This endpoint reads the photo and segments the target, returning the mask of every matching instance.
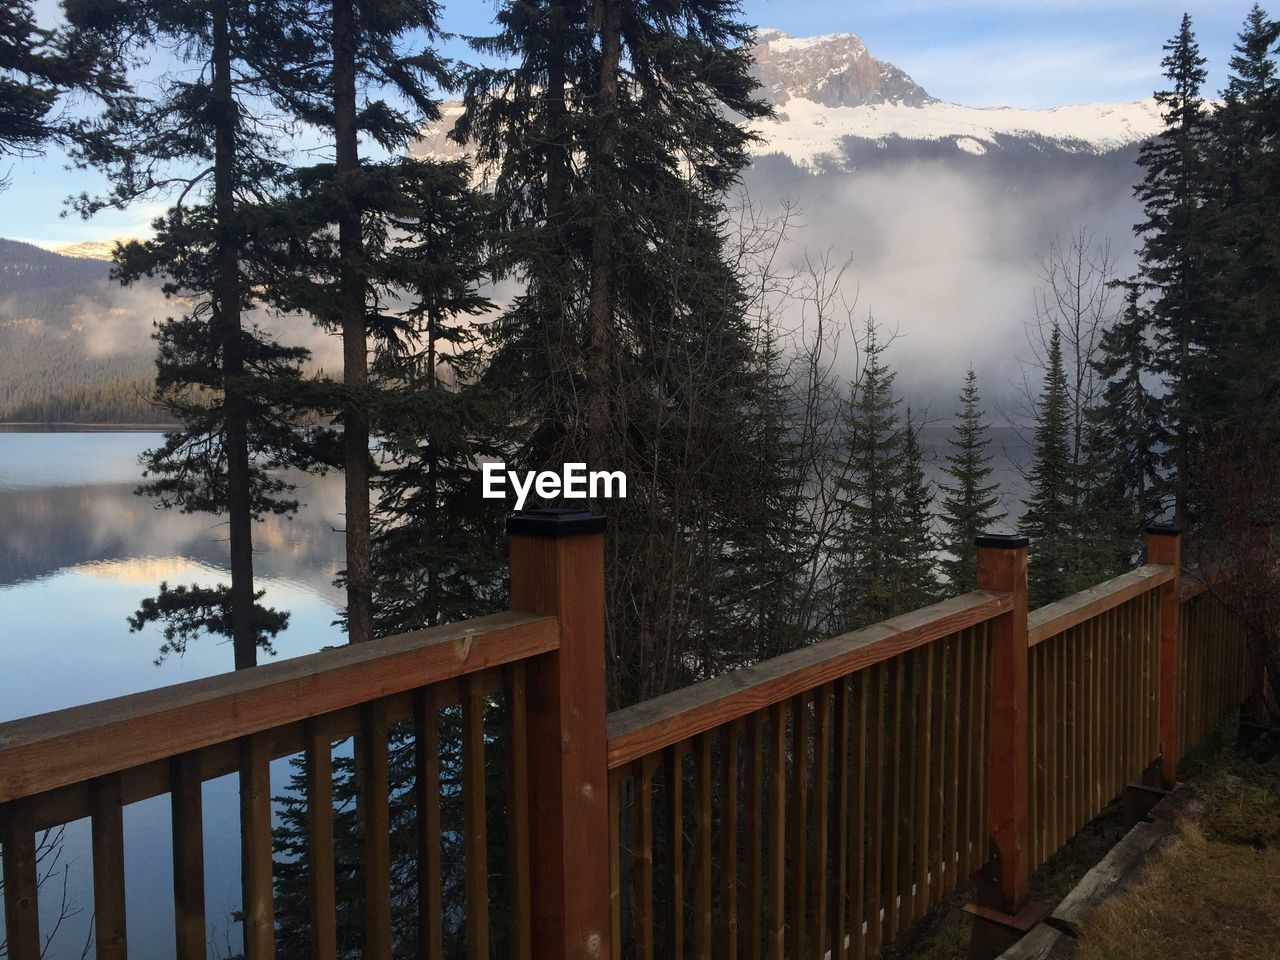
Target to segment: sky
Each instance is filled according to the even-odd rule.
[[[1126,101],[1148,96],[1159,83],[1161,46],[1176,30],[1183,10],[1192,13],[1203,52],[1210,60],[1210,90],[1222,87],[1234,37],[1252,0],[884,0],[875,4],[849,0],[742,0],[746,19],[757,26],[779,28],[796,37],[848,31],[859,35],[875,57],[895,63],[935,97],[967,105],[1045,108],[1071,103]],[[124,212],[104,212],[87,223],[74,215],[64,216],[65,200],[71,194],[102,189],[94,174],[66,169],[67,159],[55,151],[42,158],[0,162],[0,174],[7,172],[12,185],[0,195],[0,235],[52,245],[139,235],[164,204],[140,204]],[[494,8],[492,0],[444,0],[444,29],[459,34],[487,34]],[[37,13],[46,18],[56,13],[56,0],[38,0]],[[447,54],[467,56],[461,40],[448,44]]]

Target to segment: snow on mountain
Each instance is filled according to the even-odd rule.
[[[751,148],[758,155],[782,153],[801,166],[811,167],[823,155],[839,155],[843,139],[850,137],[880,142],[892,137],[908,140],[953,140],[957,149],[976,155],[985,154],[1002,136],[1044,138],[1068,153],[1105,153],[1148,138],[1160,130],[1161,117],[1153,99],[1121,104],[1082,104],[1040,110],[1009,108],[974,108],[932,100],[914,107],[901,103],[880,103],[851,107],[826,105],[804,98],[792,98],[779,108],[774,119],[755,122],[753,129],[762,139]]]
[[[1105,154],[1148,138],[1160,130],[1161,120],[1154,99],[1118,104],[1080,104],[1049,109],[977,108],[944,102],[933,97],[897,66],[874,58],[855,33],[839,33],[798,39],[773,28],[757,32],[754,74],[761,84],[763,96],[775,107],[776,117],[752,124],[761,139],[750,148],[755,155],[783,154],[799,166],[814,169],[824,156],[840,156],[847,137],[875,144],[893,139],[909,141],[950,141],[958,151],[981,157],[1006,137],[1048,143],[1065,153]],[[460,100],[443,103],[441,120],[429,126],[409,152],[418,156],[453,157],[465,151],[446,137],[461,110]]]

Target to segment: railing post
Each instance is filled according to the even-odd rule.
[[[1028,740],[1030,720],[1028,706],[1027,559],[1028,539],[1022,536],[986,535],[977,538],[977,588],[1012,594],[1012,609],[992,621],[992,657],[988,770],[990,860],[976,875],[976,902],[967,908],[974,918],[970,955],[975,960],[995,957],[1020,939],[1042,919],[1047,909],[1030,901],[1030,853],[1028,824],[1029,770]]]
[[[560,649],[526,661],[526,680],[533,957],[598,960],[609,956],[609,850],[604,625],[604,517],[571,510],[535,510],[508,519],[512,610],[557,615],[561,630]]]
[[[1146,561],[1150,564],[1173,566],[1174,577],[1160,587],[1159,687],[1158,728],[1160,751],[1160,788],[1172,791],[1176,785],[1176,766],[1179,755],[1179,673],[1181,592],[1181,533],[1179,527],[1154,525],[1147,528]]]

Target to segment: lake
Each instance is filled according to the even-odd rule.
[[[185,656],[153,664],[162,640],[157,626],[132,634],[125,619],[163,582],[212,584],[227,582],[225,528],[214,518],[159,509],[133,492],[141,477],[138,456],[162,437],[152,432],[0,432],[0,721],[225,672],[233,668],[230,644],[208,639],[193,644]],[[293,520],[271,518],[255,527],[255,567],[266,604],[291,611],[291,623],[274,644],[280,658],[309,653],[344,639],[333,623],[342,597],[331,581],[343,562],[341,475],[299,478],[299,498],[307,504]],[[130,956],[145,959],[173,956],[169,808],[164,797],[126,807],[126,882]],[[238,929],[229,916],[239,906],[239,854],[235,780],[228,777],[205,785],[206,879],[212,956],[225,956],[239,950]],[[69,911],[45,956],[52,960],[81,957],[91,925],[92,884],[87,821],[68,826],[47,891],[59,891],[65,879]],[[52,930],[62,908],[61,896],[42,894],[42,931]],[[273,764],[273,783],[278,791],[288,779],[287,763]]]
[[[217,584],[228,581],[224,527],[214,518],[161,509],[133,492],[141,478],[139,454],[162,439],[157,432],[67,431],[32,432],[0,429],[0,720],[7,720],[228,671],[233,667],[230,645],[208,639],[195,643],[183,657],[154,663],[162,639],[158,627],[131,633],[125,618],[163,582]],[[271,518],[255,527],[255,567],[266,604],[291,611],[291,623],[274,643],[279,657],[298,656],[343,640],[334,622],[342,597],[331,581],[342,563],[342,480],[336,475],[297,478],[304,509],[292,520]],[[172,926],[169,807],[166,797],[126,807],[126,881],[130,955],[141,960],[172,956]],[[229,918],[239,904],[239,849],[235,779],[227,778],[205,784],[206,880],[211,956],[230,956],[239,950],[238,926]],[[51,960],[81,957],[91,925],[92,893],[88,823],[83,821],[67,827],[48,890],[65,888],[69,911],[46,955]],[[990,450],[1011,518],[1020,511],[1021,485],[1016,465],[1026,458],[1026,442],[1010,429],[996,429]],[[948,429],[930,425],[924,435],[930,480],[938,480]],[[42,928],[51,931],[62,909],[61,897],[42,898]],[[286,760],[272,768],[273,788],[281,791],[290,775]]]

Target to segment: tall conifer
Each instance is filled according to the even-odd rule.
[[[944,527],[943,544],[946,554],[940,563],[953,593],[964,593],[976,589],[976,537],[988,531],[1006,515],[998,509],[1000,501],[998,484],[989,481],[992,474],[991,457],[986,451],[990,440],[974,371],[969,368],[960,396],[961,407],[957,413],[943,470],[946,479],[942,484],[941,520]]]
[[[1055,327],[1051,335],[1043,387],[1037,403],[1032,464],[1026,475],[1030,490],[1019,530],[1032,540],[1028,575],[1030,600],[1036,607],[1068,595],[1072,583],[1073,523],[1070,430],[1066,377],[1063,363],[1060,331]]]

